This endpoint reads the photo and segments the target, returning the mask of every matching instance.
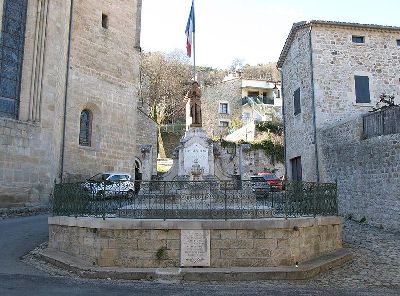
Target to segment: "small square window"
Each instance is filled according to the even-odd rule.
[[[102,16],[102,27],[106,29],[108,28],[108,15],[107,15],[103,13]]]
[[[228,103],[221,103],[220,102],[219,113],[228,114]]]
[[[229,127],[229,122],[227,121],[220,121],[220,127]]]
[[[400,47],[400,39],[398,39],[396,40],[397,46],[399,49]]]
[[[363,36],[359,36],[353,35],[352,38],[352,42],[355,43],[360,44],[365,43],[365,37]]]

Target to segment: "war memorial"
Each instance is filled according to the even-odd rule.
[[[260,191],[255,182],[235,176],[230,179],[221,180],[214,175],[214,143],[207,138],[201,126],[200,90],[197,83],[193,83],[188,95],[190,107],[191,124],[176,150],[178,154],[170,171],[158,180],[143,180],[134,187],[138,190],[117,192],[109,189],[116,184],[101,183],[105,190],[92,192],[81,183],[65,183],[56,185],[52,200],[53,216],[49,218],[49,247],[42,252],[42,257],[60,265],[68,266],[81,275],[130,279],[153,278],[160,274],[177,276],[185,280],[223,280],[235,278],[246,280],[276,278],[308,278],[320,272],[341,264],[351,258],[351,254],[342,248],[342,222],[338,214],[336,185],[300,182],[285,182],[282,190],[273,191],[268,189]]]

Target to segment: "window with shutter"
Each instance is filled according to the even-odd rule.
[[[300,157],[296,157],[290,160],[291,164],[292,174],[292,180],[295,181],[302,181],[302,172],[301,157],[299,156]]]
[[[355,79],[355,85],[356,99],[356,103],[370,103],[370,99],[369,82],[369,77],[367,76],[357,76],[356,74]]]

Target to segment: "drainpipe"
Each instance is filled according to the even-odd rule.
[[[72,34],[73,18],[73,12],[74,0],[71,0],[70,9],[69,27],[68,40],[67,56],[66,71],[65,89],[64,102],[63,126],[62,140],[61,145],[60,168],[59,176],[61,183],[63,180],[64,167],[65,149],[66,127],[67,105],[68,96],[69,80],[70,59],[71,45]]]
[[[283,126],[284,144],[284,179],[287,180],[287,171],[288,173],[287,166],[287,155],[286,148],[287,150],[286,139],[286,128],[285,113],[285,109],[284,86],[284,80],[283,73],[282,69],[279,69],[281,78],[281,88],[282,106],[282,110]]]
[[[312,109],[313,123],[314,135],[313,133],[315,152],[315,156],[316,176],[316,182],[319,183],[320,179],[319,166],[318,149],[317,138],[316,117],[315,96],[315,91],[314,76],[313,74],[314,68],[312,50],[312,27],[310,24],[309,37],[310,56],[311,74],[311,82],[312,88],[311,86],[312,104]]]

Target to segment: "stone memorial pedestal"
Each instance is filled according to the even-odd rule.
[[[192,170],[194,165],[199,167],[202,172],[202,176],[201,181],[214,176],[214,158],[213,143],[211,139],[207,137],[206,132],[200,127],[189,127],[176,150],[173,166],[168,173],[163,176],[162,180],[166,181],[177,180],[189,180],[192,174]]]

